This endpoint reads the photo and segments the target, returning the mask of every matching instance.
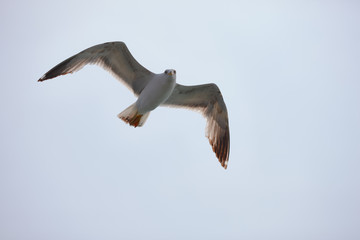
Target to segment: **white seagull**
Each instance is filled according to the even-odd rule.
[[[54,67],[41,77],[38,81],[42,81],[78,71],[87,64],[96,64],[111,72],[117,78],[134,92],[138,98],[136,102],[131,105],[117,116],[134,127],[143,126],[151,111],[159,106],[182,107],[200,111],[207,120],[206,135],[221,165],[226,169],[228,164],[230,145],[230,139],[227,109],[220,91],[216,84],[213,83],[193,86],[185,86],[176,83],[176,71],[172,69],[165,70],[164,73],[156,74],[148,70],[137,62],[123,42],[108,42],[91,47],[67,59]]]

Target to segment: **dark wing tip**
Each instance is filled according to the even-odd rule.
[[[43,81],[51,79],[56,77],[57,76],[49,77],[48,74],[46,74],[42,76],[38,81],[39,82],[43,82]],[[64,74],[60,74],[58,75],[62,75]]]
[[[229,129],[227,128],[223,136],[219,138],[214,139],[210,139],[209,137],[210,146],[211,144],[213,150],[221,165],[225,169],[227,169],[228,162],[229,158],[230,142]]]
[[[39,80],[38,78],[38,82],[42,82],[46,80],[47,80],[46,75],[47,74],[43,75]]]
[[[40,82],[57,77],[63,75],[65,75],[73,72],[69,69],[71,68],[71,64],[69,67],[69,63],[78,55],[75,55],[65,60],[54,67],[44,74],[38,81],[39,82]]]

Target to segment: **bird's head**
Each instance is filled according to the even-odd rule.
[[[167,69],[167,71],[166,69],[164,73],[170,76],[174,75],[175,77],[176,75],[176,70],[171,69]]]

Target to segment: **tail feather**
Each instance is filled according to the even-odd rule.
[[[143,114],[139,114],[135,103],[131,105],[122,112],[118,114],[118,117],[127,123],[128,123],[132,126],[137,127],[139,126],[140,127],[144,124],[150,113],[150,112]]]

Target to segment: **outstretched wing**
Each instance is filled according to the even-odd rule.
[[[54,67],[41,77],[38,81],[42,81],[78,71],[87,64],[96,64],[101,66],[105,69],[109,71],[120,80],[136,94],[139,95],[151,78],[154,74],[145,68],[137,62],[123,42],[108,42],[91,47],[67,59]]]
[[[174,107],[183,107],[201,111],[203,115],[207,120],[206,135],[221,165],[226,169],[228,163],[230,147],[230,139],[227,109],[220,91],[216,84],[208,84],[193,86],[185,86],[177,84],[172,94],[163,105]]]

